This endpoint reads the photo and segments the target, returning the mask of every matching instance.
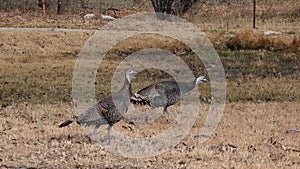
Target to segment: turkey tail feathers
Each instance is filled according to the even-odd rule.
[[[73,120],[71,119],[69,119],[59,125],[59,129],[60,128],[67,126],[73,122]]]
[[[130,102],[137,105],[150,105],[150,103],[148,99],[141,95],[137,94],[136,94],[130,98]]]

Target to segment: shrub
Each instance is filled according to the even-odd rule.
[[[225,43],[226,47],[227,47],[232,50],[250,49],[257,49],[276,50],[295,49],[299,49],[299,45],[300,43],[299,36],[298,38],[295,34],[294,38],[291,38],[291,36],[286,36],[281,34],[275,35],[269,35],[267,36],[260,33],[257,33],[250,29],[237,29],[239,30],[234,30],[230,32],[230,37]]]

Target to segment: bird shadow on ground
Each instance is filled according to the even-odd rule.
[[[129,110],[128,111],[124,116],[125,119],[131,122],[136,123],[152,123],[157,119],[163,114],[162,108],[154,108],[156,109],[146,108],[146,109],[142,107],[142,108],[139,106],[133,107],[135,106],[129,106]]]

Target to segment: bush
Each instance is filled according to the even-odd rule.
[[[228,41],[225,42],[227,47],[230,49],[234,50],[247,49],[257,49],[276,50],[295,49],[299,49],[300,42],[299,37],[294,36],[294,40],[293,38],[282,35],[271,35],[267,36],[259,33],[255,33],[253,30],[249,29],[239,29],[230,32],[231,37],[230,37]]]

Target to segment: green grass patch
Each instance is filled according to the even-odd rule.
[[[218,51],[225,69],[227,80],[227,98],[228,102],[250,101],[256,102],[269,101],[292,101],[299,100],[300,96],[300,90],[295,86],[300,86],[300,80],[296,73],[299,69],[299,60],[295,53],[285,53],[258,51],[231,51]],[[1,59],[0,92],[1,101],[0,102],[1,106],[5,106],[14,103],[30,102],[31,103],[48,103],[71,102],[72,81],[73,69],[75,64],[76,58],[61,58],[61,60],[40,58],[40,62],[12,62],[6,59]],[[110,61],[110,66],[103,68],[99,68],[96,80],[96,95],[97,99],[101,99],[110,94],[112,73],[120,61]],[[151,83],[165,79],[170,78],[166,73],[153,70],[141,72],[133,84],[135,91]],[[188,64],[197,76],[201,74],[206,74],[205,70],[202,64],[194,54],[187,56],[182,56],[183,60]],[[199,90],[203,97],[208,101],[211,96],[210,84],[204,84],[199,86]],[[108,59],[103,65],[109,64]]]
[[[1,32],[0,59],[0,105],[4,107],[11,104],[16,103],[28,102],[33,103],[50,103],[71,102],[73,70],[76,62],[77,56],[90,34],[82,33],[46,32],[43,33],[39,32]],[[299,100],[300,89],[295,87],[299,85],[300,58],[299,60],[299,51],[280,51],[258,50],[234,50],[218,49],[217,51],[223,64],[225,70],[227,81],[227,99],[229,102],[250,101],[258,102],[265,101],[292,101]],[[120,63],[126,56],[139,49],[163,46],[165,50],[178,51],[174,49],[182,49],[182,44],[178,42],[174,43],[161,37],[163,39],[158,39],[147,35],[140,39],[136,37],[120,43],[111,50],[99,66],[96,76],[95,87],[95,91],[96,99],[101,99],[107,96],[111,93],[111,81],[115,70]],[[148,70],[140,73],[137,78],[133,83],[133,90],[136,91],[151,83],[171,78],[168,74],[157,70]],[[194,53],[187,53],[180,56],[193,72],[195,76],[207,75],[207,72],[201,60]],[[211,99],[211,91],[209,83],[199,85],[199,90],[205,100]],[[131,52],[128,52],[128,44],[134,47]],[[137,43],[134,38],[138,39]],[[142,43],[145,41],[149,43]]]

